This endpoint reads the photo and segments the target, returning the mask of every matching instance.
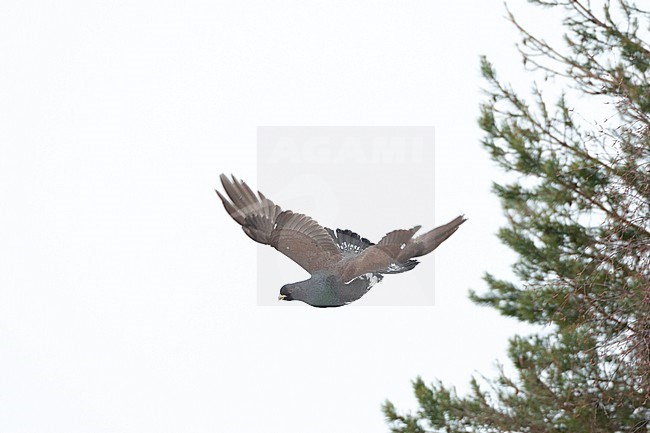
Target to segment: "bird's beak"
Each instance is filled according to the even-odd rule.
[[[286,297],[286,295],[281,294],[278,296],[278,300],[284,300]]]

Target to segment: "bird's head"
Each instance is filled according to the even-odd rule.
[[[290,301],[294,300],[293,296],[292,295],[293,289],[294,289],[292,284],[287,284],[281,287],[280,293],[278,298],[279,300]]]
[[[335,283],[335,277],[331,275],[323,275],[319,273],[314,273],[310,279],[294,283],[290,283],[282,286],[278,299],[285,301],[300,301],[316,307],[330,307],[343,305],[346,301],[341,301],[340,297],[340,293],[344,285],[341,283],[339,288]]]
[[[313,277],[308,280],[285,284],[285,285],[281,287],[278,299],[282,301],[301,301],[312,305],[315,301],[313,298],[319,293],[319,285],[314,283],[316,281]]]

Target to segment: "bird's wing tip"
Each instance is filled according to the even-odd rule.
[[[223,172],[219,177],[220,177],[221,184],[222,184],[224,188],[228,188],[226,187],[233,184]]]
[[[216,188],[215,191],[218,196],[221,200],[224,205],[228,204],[229,205],[230,203]]]

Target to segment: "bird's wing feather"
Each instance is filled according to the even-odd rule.
[[[409,230],[396,230],[387,234],[378,244],[370,247],[354,258],[341,263],[343,281],[349,281],[368,272],[389,273],[391,269],[396,267],[403,268],[400,272],[412,269],[418,262],[410,259],[430,253],[453,234],[465,220],[464,216],[459,216],[450,222],[415,238],[413,236],[420,226],[415,227]]]
[[[452,235],[466,220],[463,215],[457,217],[453,220],[446,224],[438,227],[411,240],[400,253],[398,257],[398,261],[402,261],[425,255],[431,252]]]
[[[338,248],[326,230],[315,221],[308,216],[290,211],[284,211],[277,205],[260,193],[256,196],[244,181],[239,181],[233,176],[232,181],[222,174],[220,179],[228,198],[217,192],[226,210],[235,221],[241,225],[243,230],[249,237],[257,242],[272,246],[311,273],[324,267],[332,265],[340,260],[341,256]]]
[[[337,229],[335,231],[326,227],[324,228],[330,235],[344,257],[352,255],[356,255],[360,253],[365,249],[375,244],[367,239],[348,229]]]
[[[397,258],[405,245],[408,243],[420,226],[416,226],[408,230],[395,230],[385,235],[378,244],[369,247],[364,250],[358,255],[344,263],[341,272],[343,281],[347,282],[366,273],[377,272],[387,269],[393,264],[398,262]]]

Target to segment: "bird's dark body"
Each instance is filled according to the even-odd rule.
[[[412,258],[427,254],[454,233],[465,220],[461,215],[449,223],[415,238],[413,236],[420,226],[407,230],[395,230],[384,236],[377,245],[349,230],[324,228],[307,216],[289,211],[284,211],[260,193],[256,196],[245,183],[233,178],[231,182],[225,175],[221,175],[221,181],[230,201],[217,192],[230,216],[241,225],[245,233],[255,241],[270,245],[293,260],[310,273],[310,279],[284,285],[280,292],[280,300],[298,300],[315,307],[337,307],[345,305],[358,299],[383,278],[383,274],[394,274],[409,271],[420,262]]]
[[[304,302],[315,307],[337,307],[345,305],[360,298],[377,283],[382,280],[383,276],[378,273],[371,273],[360,276],[347,283],[343,281],[337,273],[337,269],[326,269],[312,274],[310,278],[301,282],[286,284],[281,290],[280,294],[285,296],[284,300],[292,300],[297,296]]]

